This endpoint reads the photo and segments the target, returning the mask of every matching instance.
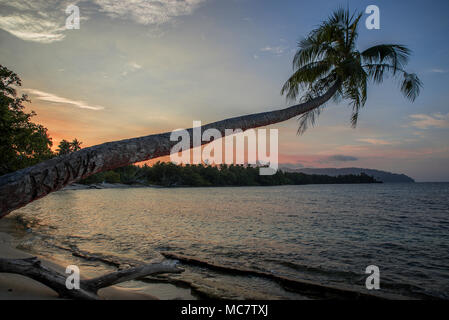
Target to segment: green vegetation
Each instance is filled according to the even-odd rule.
[[[76,138],[71,142],[62,139],[55,154],[51,149],[53,143],[44,126],[32,122],[31,118],[37,114],[33,110],[29,113],[25,112],[24,102],[31,102],[26,95],[18,96],[15,88],[21,86],[21,79],[13,72],[0,64],[0,176],[12,172],[34,165],[42,161],[61,155],[76,151],[81,149],[81,143]]]
[[[15,73],[0,65],[0,175],[15,171],[38,163],[44,160],[50,159],[53,155],[51,150],[52,142],[51,138],[47,135],[47,129],[41,125],[31,122],[31,118],[36,114],[32,111],[28,114],[24,110],[24,103],[29,101],[27,95],[18,96],[15,87],[21,86],[21,80]]]
[[[63,155],[80,150],[82,142],[81,142],[76,139],[75,138],[72,142],[66,141],[68,140],[63,139],[60,143],[57,150],[57,154],[59,155]]]
[[[379,183],[375,179],[363,173],[359,175],[347,175],[334,177],[323,175],[309,175],[301,173],[296,173],[279,171],[275,174],[271,176],[260,176],[258,168],[240,165],[222,165],[218,167],[207,165],[190,165],[182,166],[171,163],[159,162],[151,166],[145,165],[141,167],[133,165],[109,171],[96,174],[82,181],[83,184],[92,184],[105,182],[110,183],[138,184],[149,185],[157,185],[166,187],[185,186],[263,186],[286,185],[319,184],[367,183]]]

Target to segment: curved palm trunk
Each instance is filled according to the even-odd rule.
[[[68,185],[85,178],[93,174],[170,154],[170,150],[177,142],[170,141],[171,132],[106,143],[81,150],[73,153],[48,160],[31,167],[14,172],[0,177],[0,218],[17,209],[52,192],[59,190]],[[309,111],[320,106],[329,100],[338,89],[339,83],[337,82],[324,94],[310,101],[279,110],[248,115],[227,119],[202,126],[202,131],[212,128],[219,130],[224,137],[226,129],[239,129],[246,130],[278,123]],[[190,134],[192,138],[192,129],[189,129]],[[190,144],[192,148],[193,143],[191,138]]]

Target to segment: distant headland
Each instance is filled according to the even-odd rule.
[[[364,172],[366,175],[374,177],[377,180],[386,183],[413,183],[416,181],[414,179],[404,174],[393,173],[385,171],[375,169],[359,168],[352,167],[348,168],[294,168],[285,165],[280,167],[283,171],[292,172],[297,172],[307,174],[311,174],[332,176],[355,175],[359,175]]]

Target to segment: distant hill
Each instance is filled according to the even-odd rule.
[[[294,169],[288,166],[283,166],[281,165],[280,169],[287,172],[300,172],[306,174],[326,175],[330,176],[347,175],[353,174],[354,175],[358,175],[363,172],[364,173],[375,178],[377,180],[381,181],[385,183],[412,183],[416,181],[407,175],[394,173],[374,169],[358,168],[296,168]]]

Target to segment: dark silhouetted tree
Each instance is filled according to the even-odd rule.
[[[18,96],[15,87],[20,87],[21,83],[20,79],[15,73],[0,65],[0,175],[1,175],[21,169],[51,158],[53,154],[51,150],[52,142],[51,138],[48,136],[47,129],[41,125],[33,123],[30,119],[36,114],[32,111],[29,113],[25,112],[25,108],[24,103],[30,101],[26,95]]]

